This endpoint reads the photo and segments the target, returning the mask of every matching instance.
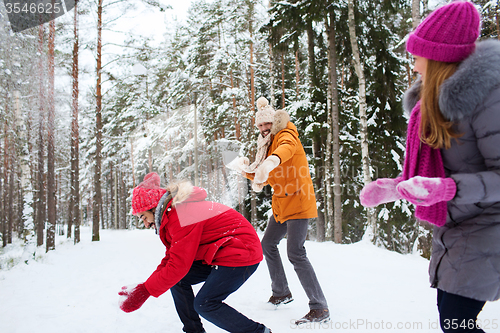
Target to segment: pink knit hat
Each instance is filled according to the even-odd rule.
[[[133,191],[132,202],[133,215],[138,213],[143,212],[156,207],[159,201],[163,195],[167,190],[160,187],[160,177],[157,173],[153,172],[146,175],[142,183],[135,187]]]
[[[437,61],[446,62],[458,62],[463,60],[475,51],[475,42],[479,36],[480,30],[480,14],[471,2],[463,1],[454,1],[437,9],[430,14],[409,36],[406,46],[407,51],[414,55]]]

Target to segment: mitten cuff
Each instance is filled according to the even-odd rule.
[[[444,186],[443,201],[449,201],[453,199],[455,197],[456,193],[456,185],[455,181],[451,178],[444,178],[443,181]]]
[[[144,290],[142,290],[151,296],[152,295],[150,291],[148,289],[146,285],[146,283],[141,283],[143,284],[139,284],[138,287],[142,285],[141,289],[143,286]]]

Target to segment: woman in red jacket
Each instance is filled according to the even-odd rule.
[[[158,297],[170,288],[179,317],[184,325],[183,332],[205,332],[200,319],[200,315],[217,326],[230,332],[262,332],[267,333],[271,332],[267,327],[248,318],[223,302],[228,296],[234,292],[254,273],[263,257],[260,241],[253,227],[241,214],[226,206],[215,202],[205,201],[207,195],[204,189],[192,186],[189,182],[182,182],[164,189],[160,187],[160,176],[151,172],[133,191],[132,203],[133,213],[141,219],[148,229],[152,224],[166,248],[166,254],[159,266],[144,283],[128,287],[123,287],[119,295],[123,296],[120,308],[126,312],[136,311],[151,296]],[[195,297],[191,285],[205,282]]]

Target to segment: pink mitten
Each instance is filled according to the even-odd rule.
[[[140,284],[132,286],[126,286],[122,287],[122,289],[118,294],[124,297],[120,301],[120,309],[128,313],[136,310],[140,308],[147,299],[151,296],[149,292],[146,288],[144,284]]]
[[[414,177],[402,182],[397,185],[397,190],[403,198],[416,205],[423,206],[430,206],[436,203],[453,199],[456,193],[456,182],[451,178],[445,178],[437,177],[433,178],[416,176]]]
[[[402,181],[402,176],[394,179],[390,178],[380,178],[375,181],[370,183],[363,188],[360,194],[360,198],[361,204],[365,207],[374,207],[380,204],[392,202],[401,199],[401,195],[397,191],[396,187],[398,183]]]

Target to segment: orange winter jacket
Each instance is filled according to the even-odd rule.
[[[305,152],[300,140],[299,140],[297,128],[292,122],[288,122],[285,127],[275,134],[272,143],[268,150],[267,156],[275,155],[280,158],[281,162],[275,169],[270,172],[267,184],[271,185],[274,192],[272,198],[272,210],[276,221],[282,223],[292,219],[305,219],[318,217],[314,189]],[[253,179],[254,174],[247,174],[248,178]]]

